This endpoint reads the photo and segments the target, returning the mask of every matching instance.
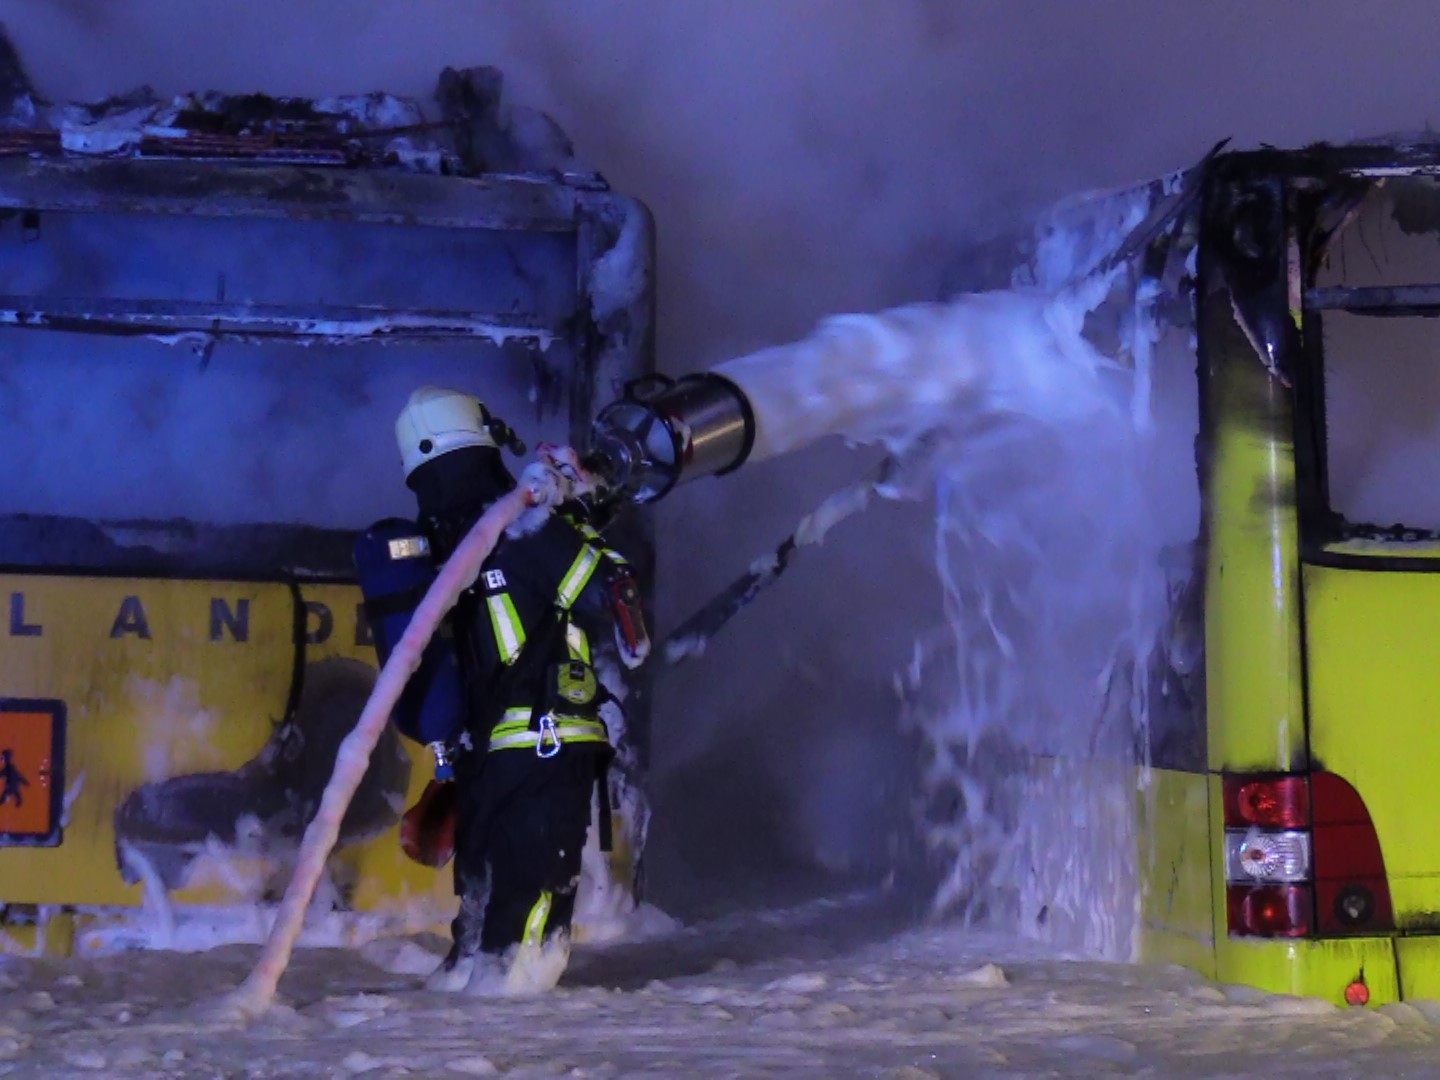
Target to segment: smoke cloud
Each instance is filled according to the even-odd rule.
[[[505,70],[513,98],[551,112],[618,189],[647,201],[659,219],[661,367],[677,374],[803,334],[823,315],[934,298],[957,255],[972,243],[1015,229],[1040,207],[1075,189],[1124,185],[1188,163],[1225,135],[1241,146],[1339,140],[1428,125],[1436,110],[1429,70],[1440,45],[1440,25],[1420,0],[1376,6],[1341,2],[1273,3],[952,4],[946,0],[776,0],[763,4],[535,1],[513,4],[354,2],[220,4],[78,0],[41,5],[0,0],[0,11],[42,92],[54,98],[96,98],[145,82],[166,93],[199,87],[318,94],[383,88],[423,98],[444,64],[494,63]],[[942,618],[933,568],[933,520],[929,507],[885,505],[798,563],[782,585],[747,611],[702,661],[663,679],[656,710],[653,881],[661,898],[696,909],[743,890],[774,894],[773,866],[883,867],[909,782],[908,748],[896,737],[890,675],[907,660],[915,637]],[[672,622],[735,574],[825,495],[870,464],[835,442],[678,492],[661,507],[662,624]]]

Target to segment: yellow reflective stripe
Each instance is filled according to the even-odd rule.
[[[525,919],[523,943],[527,945],[538,946],[542,943],[552,905],[552,893],[548,891],[543,891]]]
[[[490,616],[493,631],[502,662],[509,664],[518,656],[525,642],[526,635],[517,611],[508,593],[499,593],[487,597],[486,601]]]
[[[572,607],[589,581],[598,565],[601,557],[600,552],[589,544],[583,546],[562,580],[558,590],[558,598],[560,606],[565,609]]]
[[[605,735],[605,725],[598,720],[557,720],[554,729],[562,740],[573,736],[577,739],[588,739],[592,736],[602,740]],[[508,724],[496,724],[491,731],[491,742],[520,734],[532,743],[541,736],[539,732],[533,732],[527,727],[519,727]]]
[[[591,652],[588,637],[583,629],[571,622],[566,629],[567,646],[571,658],[581,661],[587,665],[591,663]]]
[[[531,709],[508,709],[504,719],[495,725],[492,731],[511,730],[521,726],[528,726],[531,719]],[[598,720],[583,716],[559,713],[550,713],[551,718],[559,725],[591,725],[603,728],[603,723]]]
[[[529,726],[528,719],[497,724],[492,730],[491,734],[492,738],[524,731],[528,730]]]
[[[533,732],[525,732],[492,739],[488,750],[497,752],[510,749],[520,749],[533,751],[537,748],[538,734]],[[587,734],[581,735],[569,734],[562,731],[557,733],[562,747],[569,745],[581,745],[608,744],[608,738],[602,734]],[[547,739],[547,751],[552,748]]]
[[[598,721],[556,717],[555,732],[562,745],[569,743],[608,743],[608,734],[604,724]],[[489,745],[490,750],[518,748],[535,749],[540,735],[535,731],[502,724],[493,729]]]
[[[607,547],[601,534],[591,524],[573,519],[567,519],[583,536],[597,547],[602,549],[604,556],[621,565],[626,565],[627,561],[623,556],[613,549]]]
[[[528,726],[532,718],[533,710],[529,707],[513,707],[506,710],[501,719],[492,730],[510,729],[520,726]],[[559,723],[588,724],[597,722],[587,717],[560,713],[551,715]]]

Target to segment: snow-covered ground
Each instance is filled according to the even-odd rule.
[[[1323,1003],[1212,985],[1185,971],[1062,959],[1022,942],[951,928],[905,929],[900,913],[882,901],[855,898],[817,902],[791,911],[730,917],[642,942],[578,951],[561,988],[535,999],[485,999],[424,991],[417,973],[441,946],[438,938],[377,942],[363,950],[301,950],[281,989],[287,1004],[248,1028],[207,1018],[205,1006],[243,977],[256,949],[235,945],[195,955],[147,952],[71,961],[10,960],[0,971],[0,1075],[13,1076],[616,1076],[859,1076],[904,1077],[1010,1075],[1431,1075],[1440,1070],[1440,1031],[1414,1006],[1343,1011]]]

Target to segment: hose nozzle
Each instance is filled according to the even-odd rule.
[[[607,485],[631,501],[642,504],[662,497],[676,484],[698,476],[721,475],[739,467],[747,459],[755,439],[755,418],[748,399],[733,382],[714,373],[701,373],[674,380],[662,375],[647,376],[627,384],[624,396],[601,411],[594,424],[585,458],[586,469],[604,478]]]

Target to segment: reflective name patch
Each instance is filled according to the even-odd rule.
[[[411,536],[389,540],[388,545],[389,557],[393,560],[416,558],[428,555],[430,551],[428,540],[425,536]]]

